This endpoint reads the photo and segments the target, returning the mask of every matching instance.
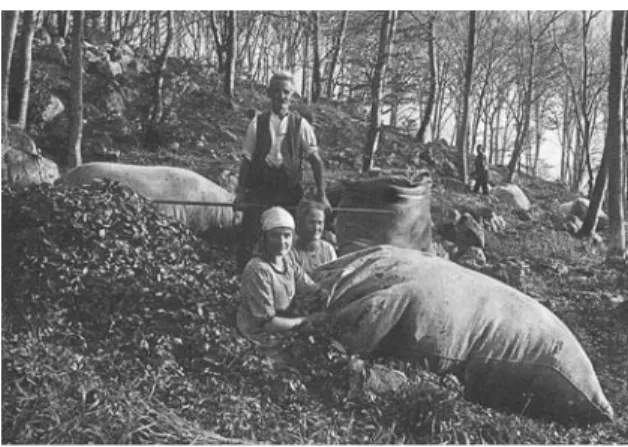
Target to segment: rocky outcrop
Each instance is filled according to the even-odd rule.
[[[529,211],[531,207],[531,203],[526,195],[520,187],[514,184],[499,185],[493,189],[492,194],[500,200],[500,202],[507,204],[516,210]]]
[[[53,183],[59,176],[59,169],[55,162],[44,157],[38,149],[31,137],[19,127],[11,125],[8,129],[8,133],[6,141],[2,144],[2,182],[7,182],[11,185],[21,187],[34,184],[49,183]]]

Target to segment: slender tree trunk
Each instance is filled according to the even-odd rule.
[[[226,56],[226,60],[225,81],[224,90],[227,97],[231,99],[234,99],[235,82],[236,62],[237,46],[236,13],[233,9],[228,12],[227,29],[227,39],[225,43],[227,47]]]
[[[569,94],[568,87],[565,85],[563,96],[563,110],[562,135],[562,139],[561,144],[562,148],[561,155],[561,167],[560,176],[561,182],[567,184],[567,166],[568,162],[570,141],[569,137],[570,129],[570,119],[569,112],[570,108],[569,103]]]
[[[32,60],[32,53],[33,39],[35,31],[34,15],[34,11],[26,10],[23,14],[23,21],[20,46],[20,68],[19,72],[21,92],[19,104],[19,109],[17,121],[17,125],[22,129],[26,128],[30,89],[30,83]]]
[[[210,15],[210,24],[212,32],[214,37],[216,54],[218,63],[218,71],[223,74],[225,70],[224,49],[225,46],[220,32],[217,25],[216,20],[216,12],[211,10]]]
[[[106,11],[105,14],[105,26],[106,32],[111,36],[115,35],[114,34],[114,15],[117,11]]]
[[[425,110],[423,114],[419,128],[415,138],[419,143],[423,143],[425,138],[425,133],[430,122],[435,100],[436,90],[436,62],[434,44],[435,37],[434,26],[435,15],[432,14],[427,24],[428,42],[429,74],[429,89],[428,98]]]
[[[535,102],[535,153],[532,168],[532,175],[535,176],[537,175],[537,170],[540,153],[542,131],[541,127],[542,125],[540,111],[540,101]]]
[[[82,164],[82,158],[81,149],[83,129],[83,47],[84,22],[85,11],[73,11],[72,15],[73,19],[72,32],[72,48],[70,76],[71,82],[70,133],[68,159],[68,167],[72,168]]]
[[[328,98],[333,98],[334,94],[334,83],[336,67],[341,53],[348,19],[348,11],[343,11],[342,14],[341,19],[337,33],[333,36],[333,47],[326,88]]]
[[[366,145],[364,149],[362,172],[366,173],[372,169],[375,155],[377,150],[381,131],[380,122],[381,112],[380,107],[381,95],[384,89],[386,68],[388,59],[391,52],[395,30],[397,11],[385,11],[383,14],[380,36],[378,56],[371,84],[371,116]]]
[[[536,43],[530,41],[530,63],[528,69],[528,77],[523,99],[521,120],[518,124],[517,129],[518,129],[511,158],[508,164],[508,169],[506,181],[509,183],[512,182],[513,176],[521,155],[526,146],[526,143],[529,139],[529,128],[531,111],[533,94],[536,52]]]
[[[623,124],[623,101],[625,74],[623,63],[625,55],[624,49],[628,12],[624,11],[613,11],[612,22],[610,52],[610,73],[608,94],[609,94],[608,104],[609,110],[606,145],[604,150],[609,152],[608,163],[609,176],[608,180],[609,198],[609,257],[625,259],[626,255],[626,240],[624,216],[624,194],[623,190],[624,182]]]
[[[309,49],[309,25],[307,20],[308,16],[304,13],[305,24],[304,25],[304,43],[302,67],[302,80],[301,95],[304,101],[307,102],[309,97],[308,80],[308,71]]]
[[[65,39],[68,37],[69,27],[69,23],[70,11],[57,11],[57,18],[58,30],[59,36]]]
[[[9,115],[9,92],[10,70],[14,46],[16,38],[19,11],[2,11],[2,141],[4,142],[7,136]]]
[[[473,70],[473,60],[475,45],[475,33],[476,11],[469,11],[469,25],[467,47],[466,67],[465,74],[465,80],[462,97],[462,113],[458,125],[458,130],[456,140],[456,147],[461,161],[460,172],[463,183],[467,186],[469,178],[467,160],[467,155],[466,140],[468,119],[469,101],[469,97],[471,93],[471,86]]]
[[[173,27],[173,10],[167,11],[167,31],[166,40],[161,53],[157,58],[155,65],[155,70],[153,74],[151,93],[153,104],[151,115],[148,120],[144,143],[146,148],[154,150],[158,149],[161,143],[161,138],[159,132],[159,126],[161,123],[163,115],[163,73],[165,69],[167,59],[171,46],[174,32]]]
[[[318,11],[312,11],[312,22],[313,30],[312,35],[313,39],[312,43],[313,51],[312,86],[312,102],[315,103],[320,99],[322,87],[321,78],[320,40],[320,19]]]

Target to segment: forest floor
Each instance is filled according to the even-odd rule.
[[[310,340],[297,340],[310,361],[302,370],[278,370],[263,360],[239,338],[233,326],[239,283],[234,264],[233,247],[191,239],[202,269],[206,303],[194,303],[190,322],[176,336],[158,325],[151,328],[149,355],[140,340],[130,352],[102,351],[113,328],[98,343],[71,326],[62,334],[58,325],[19,328],[3,317],[2,442],[7,443],[234,443],[354,443],[465,443],[534,444],[628,443],[628,316],[617,312],[617,303],[628,298],[628,273],[624,266],[605,263],[605,246],[574,238],[556,227],[550,208],[570,195],[561,185],[534,178],[521,178],[520,183],[532,202],[531,220],[521,220],[510,210],[480,196],[435,186],[432,200],[454,206],[490,204],[502,214],[509,226],[503,233],[487,233],[486,254],[490,265],[515,266],[517,274],[504,280],[544,304],[570,326],[592,361],[603,389],[615,411],[616,421],[584,428],[568,427],[477,406],[462,399],[459,385],[443,381],[410,365],[384,361],[408,374],[414,386],[386,396],[367,394],[352,398],[348,390],[353,384],[346,358],[324,346],[313,345]],[[177,134],[186,136],[185,141],[172,139],[154,153],[131,146],[121,148],[121,162],[183,166],[219,182],[222,171],[237,173],[238,153],[247,124],[246,109],[267,107],[262,87],[241,84],[234,107],[222,100],[207,101],[194,111],[199,119],[185,121]],[[359,114],[347,106],[325,102],[311,106],[331,185],[356,175],[366,131]],[[388,131],[376,162],[384,168],[408,168],[407,158],[416,155],[416,144],[401,132]],[[19,258],[19,253],[8,256],[3,247],[3,291],[6,279],[5,262]],[[135,340],[139,327],[119,335]],[[225,138],[225,129],[238,138]]]

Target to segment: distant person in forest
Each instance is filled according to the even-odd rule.
[[[330,208],[325,190],[323,162],[319,154],[317,140],[312,126],[298,114],[289,110],[294,89],[294,80],[292,74],[285,72],[275,72],[271,78],[267,90],[271,102],[269,110],[254,117],[250,122],[243,145],[243,158],[240,166],[238,188],[234,205],[247,204],[243,209],[243,217],[236,258],[238,269],[241,271],[251,257],[255,243],[260,236],[260,217],[263,211],[273,206],[288,208],[296,207],[303,196],[303,163],[306,159],[311,166],[316,187],[315,199]]]
[[[336,252],[332,244],[323,239],[323,235],[325,227],[325,206],[321,203],[310,200],[303,200],[299,205],[297,211],[297,240],[295,246],[295,253],[297,261],[308,275],[319,266],[335,260],[337,256]]]
[[[477,145],[477,154],[475,158],[474,164],[475,170],[475,183],[473,191],[476,194],[479,190],[482,186],[483,194],[487,195],[489,194],[488,187],[489,172],[488,169],[488,162],[483,149],[482,145]]]

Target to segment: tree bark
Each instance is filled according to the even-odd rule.
[[[236,24],[237,22],[236,13],[233,9],[228,12],[227,26],[226,47],[225,82],[224,88],[225,94],[229,99],[233,99],[235,91],[236,53],[237,55],[237,41]]]
[[[313,30],[312,35],[313,39],[312,44],[313,50],[312,54],[313,56],[312,79],[312,102],[315,103],[320,99],[322,86],[321,79],[321,70],[320,47],[320,17],[318,11],[312,11],[312,22]]]
[[[427,24],[428,40],[429,75],[429,90],[427,104],[421,120],[420,126],[415,138],[419,143],[423,143],[425,138],[425,133],[430,122],[436,94],[436,69],[435,46],[434,42],[435,40],[434,25],[435,15],[432,14]]]
[[[380,30],[380,35],[378,55],[371,84],[371,116],[366,145],[364,149],[363,159],[362,172],[366,173],[372,169],[375,155],[377,150],[381,131],[380,122],[381,112],[380,107],[381,95],[383,91],[385,82],[385,75],[388,58],[392,50],[393,39],[395,32],[397,11],[383,11],[382,24]]]
[[[210,15],[210,24],[214,39],[215,43],[215,48],[217,57],[218,65],[218,72],[223,73],[225,69],[225,64],[224,55],[225,53],[224,48],[225,46],[220,32],[217,25],[216,20],[216,12],[211,10]]]
[[[70,131],[68,161],[68,167],[72,168],[82,164],[82,159],[81,148],[83,129],[83,58],[82,60],[83,46],[84,21],[85,11],[72,11],[73,20],[72,33],[72,47],[70,77],[72,89],[71,90],[70,113]]]
[[[338,31],[333,38],[333,47],[329,69],[329,74],[326,87],[327,93],[327,97],[331,99],[334,95],[334,83],[336,67],[341,53],[348,19],[348,11],[343,11],[342,13],[341,20]]]
[[[57,26],[59,36],[65,39],[67,38],[69,30],[69,23],[70,11],[57,11],[57,22],[58,28]]]
[[[469,178],[467,159],[467,149],[466,140],[468,119],[469,103],[469,97],[471,93],[471,86],[473,70],[473,60],[475,45],[475,33],[476,11],[469,11],[469,25],[467,47],[466,65],[463,92],[462,114],[458,124],[458,130],[456,140],[456,148],[461,160],[460,172],[463,183],[467,186]]]
[[[20,87],[21,87],[17,125],[24,130],[26,127],[30,88],[30,83],[32,60],[32,53],[33,39],[35,31],[34,11],[27,10],[23,12],[23,21],[20,46],[20,69],[18,75],[20,79]]]
[[[310,34],[309,29],[309,18],[306,12],[303,13],[304,25],[304,41],[303,43],[304,47],[303,51],[302,72],[302,77],[301,96],[304,102],[308,102],[309,95],[308,82],[308,71],[309,49],[309,38]]]
[[[609,152],[608,163],[609,176],[608,181],[609,203],[609,249],[608,256],[612,258],[626,258],[626,238],[624,222],[624,204],[623,197],[624,176],[623,129],[623,99],[625,76],[623,64],[625,55],[624,50],[626,28],[628,16],[628,11],[613,11],[611,30],[610,59],[610,72],[608,94],[608,105],[609,109],[607,135],[605,150]]]
[[[159,132],[159,126],[161,123],[163,115],[163,73],[165,69],[167,58],[170,51],[174,33],[173,26],[173,10],[167,11],[167,31],[166,40],[161,52],[155,63],[155,68],[153,74],[153,78],[151,90],[151,94],[153,103],[152,112],[148,120],[144,143],[146,148],[154,150],[158,149],[161,144],[161,138]]]
[[[9,92],[10,70],[14,46],[17,32],[18,19],[19,11],[2,11],[2,142],[7,138],[8,124],[9,98]]]

